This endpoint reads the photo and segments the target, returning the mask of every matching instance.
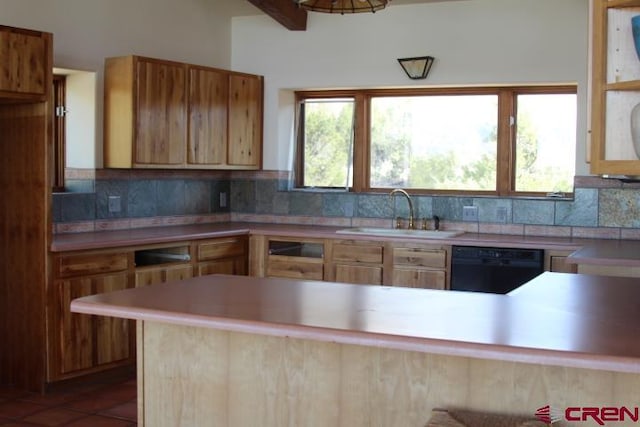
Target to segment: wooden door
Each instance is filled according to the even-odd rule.
[[[160,61],[140,59],[137,64],[137,117],[135,133],[135,163],[139,165],[183,165],[185,161],[187,130],[186,77],[186,66],[182,64]]]
[[[188,153],[187,162],[192,165],[220,165],[226,163],[227,151],[227,103],[229,91],[228,79],[228,73],[220,70],[191,67],[189,71],[189,100]]]
[[[261,167],[262,122],[262,78],[258,76],[231,74],[229,80],[229,116],[228,165]]]
[[[0,97],[34,97],[39,100],[45,100],[50,86],[52,77],[51,63],[51,34],[36,31],[0,26]]]

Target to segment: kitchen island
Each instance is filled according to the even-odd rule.
[[[501,295],[214,275],[82,298],[72,302],[71,311],[137,320],[139,404],[139,425],[158,426],[195,425],[265,426],[302,425],[337,426],[424,426],[434,407],[453,407],[530,415],[543,406],[638,406],[640,379],[640,289],[636,279],[546,273],[508,295]]]

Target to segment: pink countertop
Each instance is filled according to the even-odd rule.
[[[50,249],[54,252],[60,252],[133,246],[222,237],[234,235],[268,235],[307,238],[337,238],[354,240],[401,241],[418,240],[424,242],[441,244],[567,250],[575,251],[566,261],[570,263],[583,264],[630,266],[640,267],[640,241],[627,240],[581,239],[559,237],[466,233],[455,237],[440,239],[422,239],[414,237],[385,237],[335,233],[344,227],[337,227],[306,225],[225,222],[221,223],[199,224],[179,226],[159,227],[55,235]]]
[[[566,261],[567,263],[578,264],[587,264],[609,266],[617,266],[640,267],[640,241],[632,240],[602,240],[584,246],[569,256]]]
[[[215,275],[75,299],[70,308],[75,312],[243,332],[354,344],[459,356],[640,373],[640,285],[636,279],[553,273],[545,273],[509,295],[502,295],[277,279]]]
[[[59,252],[131,246],[221,237],[246,234],[314,238],[337,238],[355,240],[369,240],[374,239],[378,241],[420,240],[426,242],[450,244],[544,249],[553,248],[565,250],[579,249],[591,240],[560,237],[528,236],[492,234],[465,233],[456,237],[441,239],[421,239],[413,237],[385,237],[349,234],[339,234],[335,232],[348,227],[335,227],[312,225],[275,224],[257,223],[239,223],[229,222],[223,223],[199,224],[180,226],[156,227],[122,230],[63,234],[55,235],[50,249],[54,252]]]

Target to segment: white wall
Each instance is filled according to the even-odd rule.
[[[96,96],[96,72],[71,72],[66,79],[66,135],[65,139],[66,147],[66,166],[72,168],[93,168],[95,164],[96,140],[96,107],[97,103]]]
[[[429,85],[578,82],[578,129],[577,174],[587,174],[588,168],[584,162],[587,119],[588,0],[469,0],[411,5],[392,5],[375,14],[333,15],[317,13],[309,13],[307,32],[290,32],[267,16],[236,17],[232,22],[232,68],[265,75],[265,132],[264,169],[289,170],[292,152],[292,89]],[[396,58],[429,54],[437,59],[427,80],[414,82],[408,79],[397,62]]]
[[[218,0],[0,0],[0,25],[20,27],[52,32],[54,36],[54,66],[64,68],[96,72],[96,140],[94,146],[95,158],[93,162],[99,168],[102,164],[102,110],[104,57],[134,54],[225,68],[230,67],[230,16],[225,6],[218,6]]]

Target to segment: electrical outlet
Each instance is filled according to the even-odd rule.
[[[463,206],[462,216],[462,220],[465,221],[478,221],[478,208],[475,206]]]
[[[508,222],[507,221],[507,216],[508,212],[507,207],[502,206],[504,207],[497,207],[496,212],[496,218],[497,222],[504,223]]]
[[[226,192],[220,192],[219,195],[219,206],[222,208],[226,208],[227,206],[227,196]]]
[[[121,211],[121,197],[119,196],[108,196],[108,209],[109,213],[117,213]]]

